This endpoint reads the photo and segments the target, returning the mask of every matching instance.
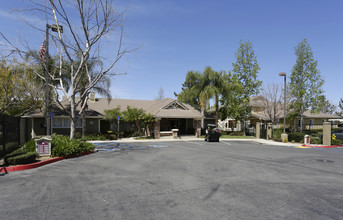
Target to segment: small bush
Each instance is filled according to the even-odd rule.
[[[331,141],[331,145],[339,145],[343,144],[343,141],[338,139],[333,140]]]
[[[109,134],[108,137],[110,140],[116,140],[117,139],[117,135],[115,134]]]
[[[80,132],[76,132],[75,135],[76,140],[77,139],[81,139],[82,138],[82,134]]]
[[[54,135],[52,139],[51,145],[52,149],[52,156],[62,156],[64,157],[91,151],[94,150],[94,145],[90,143],[84,142],[78,139],[70,140],[70,138],[66,136]]]
[[[9,165],[26,164],[35,162],[37,157],[38,156],[36,152],[26,152],[28,153],[18,155],[11,157],[6,158],[5,163]]]
[[[30,140],[24,144],[23,148],[27,150],[29,152],[36,152],[36,143],[34,139],[32,139]]]
[[[322,144],[322,140],[318,138],[314,137],[311,137],[310,139],[310,143],[313,144]]]
[[[293,132],[288,134],[288,139],[291,141],[299,142],[303,142],[304,140],[304,135],[306,134],[299,132]]]
[[[80,139],[83,141],[94,140],[106,140],[107,138],[105,135],[101,134],[91,134],[87,135]]]
[[[5,147],[5,151],[3,151],[3,147],[4,146],[0,145],[0,158],[2,158],[6,155],[10,153],[19,148],[20,148],[19,143],[17,142],[10,142],[6,144]]]
[[[230,132],[229,135],[234,136],[242,136],[245,134],[241,131],[233,131],[235,132]]]
[[[273,130],[273,139],[280,142],[282,141],[281,138],[281,134],[283,133],[283,129],[281,128],[277,128]]]

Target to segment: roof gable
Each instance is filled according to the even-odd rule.
[[[182,104],[175,100],[174,101],[163,107],[162,109],[167,109],[182,110],[190,110]]]

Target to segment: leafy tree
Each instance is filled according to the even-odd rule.
[[[235,55],[236,59],[237,59],[236,63],[233,63],[232,75],[231,76],[235,75],[242,86],[241,94],[238,93],[237,101],[242,105],[243,109],[238,108],[234,113],[238,114],[242,113],[241,118],[243,118],[243,131],[246,136],[246,123],[247,117],[251,110],[249,107],[250,97],[257,94],[262,82],[257,79],[257,75],[260,69],[259,65],[258,65],[256,56],[251,42],[247,42],[241,41],[238,49]]]
[[[134,122],[135,124],[136,132],[139,133],[140,133],[141,129],[140,124],[142,119],[144,118],[145,114],[144,110],[143,109],[129,106],[128,105],[126,110],[122,112],[123,118],[126,122]]]
[[[206,67],[204,72],[204,76],[206,80],[206,83],[203,91],[207,99],[212,98],[214,98],[215,110],[215,121],[216,127],[218,127],[219,111],[219,105],[220,97],[225,93],[228,88],[228,85],[226,79],[225,81],[226,74],[224,71],[218,72],[214,71],[211,67]]]
[[[195,107],[200,108],[203,116],[209,105],[209,100],[213,98],[215,103],[215,111],[216,125],[218,124],[219,102],[220,98],[227,86],[227,82],[225,80],[226,73],[222,71],[220,72],[215,71],[210,67],[206,67],[203,73],[191,71],[187,73],[186,79],[183,85],[181,93],[177,94],[178,100],[189,104]],[[202,119],[202,127],[205,125]]]
[[[19,64],[13,65],[8,65],[3,61],[0,65],[0,113],[2,113],[14,116],[18,116],[41,107],[43,102],[41,98],[41,94],[43,90],[39,83],[33,79],[34,75],[30,69],[24,65]]]
[[[295,48],[295,54],[297,57],[296,63],[292,69],[292,73],[290,77],[290,87],[293,98],[291,101],[291,107],[294,113],[300,116],[300,130],[303,131],[303,115],[306,110],[311,109],[312,112],[318,112],[322,109],[325,104],[322,87],[324,82],[317,67],[317,61],[313,57],[313,53],[306,39],[303,39]]]
[[[150,134],[151,128],[156,120],[158,120],[150,113],[144,113],[142,117],[141,116],[142,124],[145,128],[146,137],[147,136],[151,136],[151,132]]]
[[[117,117],[119,116],[121,118],[123,114],[122,114],[120,106],[118,106],[114,109],[107,110],[103,111],[105,112],[105,117],[104,115],[105,120],[109,121],[112,125],[115,124],[115,126],[118,122]]]
[[[192,105],[193,107],[200,108],[200,99],[199,95],[201,91],[202,84],[203,78],[201,73],[197,71],[189,71],[186,76],[185,82],[182,85],[182,91],[178,94],[174,93],[178,100],[185,103]]]

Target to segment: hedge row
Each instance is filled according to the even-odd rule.
[[[66,136],[57,135],[53,135],[51,144],[52,152],[52,156],[57,157],[61,157],[59,156],[66,157],[94,150],[94,145],[80,140],[70,140],[70,138]],[[4,157],[4,162],[8,165],[26,164],[35,162],[38,156],[36,152],[36,145],[35,140],[32,139],[26,143],[21,148],[17,149],[20,146],[16,145],[10,148],[6,146],[6,154]]]
[[[0,145],[0,158],[2,158],[6,155],[10,153],[19,148],[20,148],[19,143],[17,142],[11,142],[7,143],[5,147],[5,151],[3,151],[3,147],[4,146]]]
[[[14,156],[10,157],[5,157],[5,163],[9,165],[26,164],[35,162],[37,157],[38,156],[36,152],[27,152],[27,153]]]
[[[5,156],[4,159],[5,164],[10,165],[25,164],[35,162],[38,155],[35,151],[30,151],[30,148],[24,145],[22,148],[17,149],[10,153]]]

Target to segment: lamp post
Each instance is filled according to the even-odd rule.
[[[281,72],[280,74],[279,72],[279,76],[283,76],[284,78],[284,120],[283,133],[281,138],[283,141],[283,142],[287,142],[288,140],[288,135],[287,135],[285,130],[286,126],[286,74],[285,72]],[[285,140],[286,138],[286,141]]]
[[[49,135],[51,130],[50,116],[49,107],[50,97],[49,84],[50,80],[49,73],[49,28],[51,28],[53,32],[58,32],[59,30],[62,34],[63,32],[63,26],[59,26],[55,24],[49,25],[50,24],[46,24],[46,38],[45,47],[46,73],[45,77],[46,85],[45,103],[46,107],[46,113],[45,117],[46,123],[46,134]]]

